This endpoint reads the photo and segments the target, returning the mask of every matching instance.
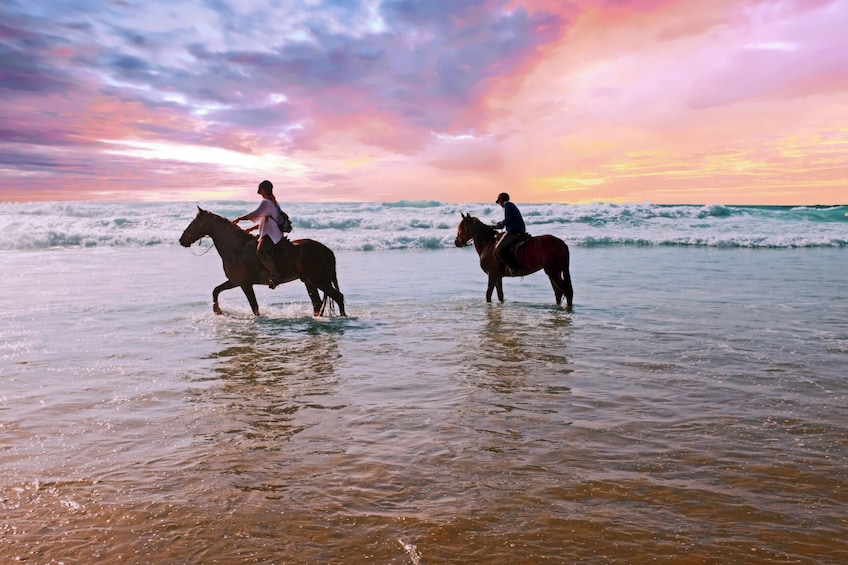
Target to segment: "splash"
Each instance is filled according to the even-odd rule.
[[[415,545],[409,543],[399,538],[398,541],[401,546],[409,557],[412,564],[415,565],[420,565],[421,561],[421,556],[417,549]]]

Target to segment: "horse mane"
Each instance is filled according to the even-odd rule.
[[[468,215],[470,216],[466,216],[472,220],[472,232],[474,238],[493,239],[498,231],[495,228],[484,223],[476,217]]]
[[[204,209],[199,209],[201,213],[209,216],[214,221],[225,225],[235,234],[245,239],[256,239],[256,236],[235,225],[233,225],[231,221],[224,217]]]

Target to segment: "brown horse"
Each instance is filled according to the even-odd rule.
[[[569,269],[570,256],[568,246],[560,239],[551,235],[531,237],[524,243],[520,245],[515,253],[516,259],[521,268],[518,272],[507,271],[502,261],[496,256],[495,247],[498,231],[468,214],[462,214],[455,241],[456,247],[464,247],[471,239],[480,258],[480,265],[483,271],[488,274],[488,285],[485,299],[491,303],[492,291],[496,288],[499,301],[504,302],[502,283],[503,276],[523,276],[534,273],[543,268],[548,276],[555,293],[557,305],[561,304],[564,295],[566,299],[566,308],[571,311],[573,304],[573,289]]]
[[[256,254],[257,238],[233,224],[227,219],[198,207],[198,213],[178,241],[186,248],[205,235],[211,237],[223,261],[223,267],[227,280],[213,289],[213,310],[217,315],[222,313],[218,303],[218,296],[222,291],[237,287],[241,288],[248,300],[255,315],[260,315],[253,285],[268,283],[269,277],[265,270],[261,268]],[[284,278],[283,282],[289,282],[299,278],[305,285],[313,305],[315,317],[322,315],[329,297],[339,305],[340,316],[345,316],[344,299],[337,282],[335,257],[333,252],[323,244],[309,239],[302,239],[291,242],[284,238],[275,249],[278,270]],[[326,294],[322,300],[318,290]]]

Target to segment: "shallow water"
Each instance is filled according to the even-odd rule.
[[[765,250],[664,247],[573,248],[575,310],[570,313],[553,305],[553,294],[543,274],[505,281],[506,304],[484,303],[485,280],[472,249],[338,251],[339,277],[350,317],[313,319],[305,290],[296,283],[257,291],[263,315],[255,318],[238,289],[221,294],[222,317],[211,313],[211,289],[224,279],[215,251],[197,258],[192,251],[166,246],[145,248],[92,248],[0,252],[3,280],[0,290],[0,507],[3,513],[0,561],[84,563],[104,559],[134,563],[172,562],[381,563],[843,563],[848,557],[848,416],[844,370],[848,356],[848,279],[843,248]]]

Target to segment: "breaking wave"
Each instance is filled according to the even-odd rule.
[[[759,206],[619,204],[602,203],[582,204],[519,204],[529,232],[535,235],[549,233],[562,239],[572,246],[661,245],[753,248],[843,247],[848,246],[848,206],[821,206],[781,207]],[[124,203],[43,202],[39,203],[4,203],[0,209],[0,250],[77,247],[178,245],[177,239],[196,213],[195,203]],[[335,249],[369,250],[398,249],[436,249],[453,246],[461,213],[470,213],[486,222],[501,220],[503,211],[495,204],[450,204],[433,201],[400,201],[385,203],[283,203],[295,226],[291,237],[316,239]],[[255,202],[211,201],[199,205],[226,217],[235,217],[253,209]]]

